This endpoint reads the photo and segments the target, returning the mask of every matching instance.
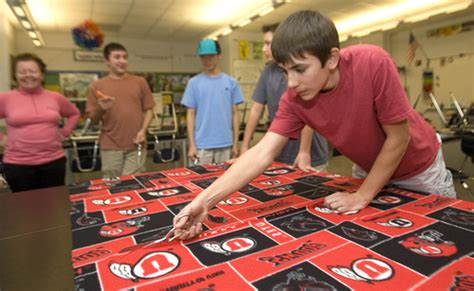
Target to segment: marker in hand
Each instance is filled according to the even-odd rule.
[[[96,96],[99,100],[105,98],[105,95],[99,90],[97,90],[95,96],[96,94]]]

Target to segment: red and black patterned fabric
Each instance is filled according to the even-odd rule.
[[[368,207],[354,214],[338,214],[323,206],[324,197],[339,190],[354,191],[361,185],[359,180],[322,173],[306,173],[275,162],[267,171],[243,188],[215,206],[204,223],[205,231],[198,237],[189,241],[155,242],[165,236],[172,227],[172,219],[183,207],[226,170],[227,164],[196,166],[123,177],[114,181],[95,180],[71,188],[71,211],[73,246],[72,256],[76,290],[118,290],[351,290],[473,290],[474,283],[474,203],[423,193],[416,193],[394,188],[384,188]]]

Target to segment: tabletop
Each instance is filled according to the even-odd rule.
[[[275,162],[260,176],[216,205],[204,223],[205,231],[193,240],[165,242],[161,241],[171,228],[173,217],[191,200],[227,170],[227,164],[196,166],[123,177],[112,181],[95,180],[70,188],[72,240],[72,256],[75,288],[87,290],[109,289],[155,290],[298,290],[315,288],[323,290],[384,290],[404,290],[408,289],[425,290],[472,287],[474,282],[474,203],[427,193],[420,193],[394,188],[384,188],[365,209],[353,214],[340,214],[323,206],[324,197],[338,191],[354,192],[363,181],[320,172],[316,173],[299,171]]]
[[[14,193],[0,193],[0,290],[4,291],[13,290],[74,290],[73,275],[73,269],[71,263],[72,238],[71,233],[69,192],[66,186]]]

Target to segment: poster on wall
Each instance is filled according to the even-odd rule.
[[[165,91],[169,91],[173,92],[180,93],[184,92],[187,83],[191,77],[195,75],[195,73],[156,73],[156,86],[157,92]]]
[[[59,78],[60,92],[68,98],[75,99],[86,99],[90,85],[99,78],[97,73],[60,73]]]
[[[256,60],[261,60],[263,57],[263,43],[261,42],[252,42],[253,52],[253,59]]]
[[[426,70],[424,71],[423,72],[423,91],[424,93],[428,93],[433,92],[433,75],[434,75],[432,70]]]
[[[243,60],[246,60],[250,58],[250,50],[249,45],[247,40],[239,40],[239,58]]]

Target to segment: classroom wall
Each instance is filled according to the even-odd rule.
[[[195,48],[196,44],[193,42],[176,42],[170,43],[157,40],[145,40],[112,36],[108,36],[106,32],[104,45],[110,42],[118,42],[123,44],[127,49],[129,53],[129,71],[152,72],[198,72],[201,66],[198,58],[195,54]],[[66,32],[43,32],[43,36],[46,46],[41,48],[36,48],[32,43],[28,36],[20,30],[16,30],[17,36],[14,46],[16,53],[29,52],[37,54],[46,62],[49,70],[101,71],[107,69],[102,62],[80,62],[74,60],[74,50],[80,50],[73,42],[71,34]]]
[[[13,41],[14,37],[12,27],[8,20],[6,7],[7,5],[5,1],[0,1],[0,92],[8,91],[10,88],[10,56],[13,55]],[[5,123],[5,119],[0,119],[0,132],[4,132]]]
[[[440,20],[436,17],[426,21],[413,24],[401,24],[398,28],[385,32],[376,32],[364,37],[349,39],[341,44],[342,47],[360,43],[368,43],[381,46],[391,54],[399,67],[404,67],[405,71],[399,75],[412,104],[421,92],[423,71],[428,67],[424,54],[430,59],[429,68],[433,70],[435,78],[434,92],[439,102],[446,107],[450,106],[449,92],[453,92],[463,105],[468,105],[473,101],[474,95],[474,30],[443,37],[427,37],[426,32],[431,29],[474,20],[474,9],[470,8],[469,13],[453,14]],[[117,41],[122,43],[128,48],[130,55],[130,70],[146,72],[198,72],[202,69],[199,59],[195,54],[195,41],[175,43],[161,42],[157,40],[144,40],[118,37],[106,33],[106,42]],[[6,18],[2,17],[0,22],[0,50],[8,50],[14,53],[19,53],[28,51],[36,53],[45,60],[50,70],[63,70],[96,71],[105,69],[103,62],[95,63],[74,61],[73,52],[77,49],[69,32],[58,33],[42,32],[48,47],[36,49],[24,31],[12,29]],[[262,33],[245,33],[237,30],[229,35],[219,39],[223,51],[220,63],[223,71],[240,80],[245,99],[249,100],[259,74],[264,66],[264,60],[240,60],[239,55],[239,40],[261,41]],[[406,61],[406,52],[410,30],[412,31],[421,47],[418,49],[415,60],[422,60],[422,65],[418,66],[414,64],[408,65]],[[1,73],[6,74],[9,60],[8,54],[0,51]],[[433,106],[427,99],[422,99],[417,108],[421,113]],[[9,87],[9,78],[0,78],[0,90]],[[5,8],[0,7],[0,13],[5,13]],[[464,53],[464,57],[459,57],[459,53]],[[13,31],[17,36],[13,39]],[[2,1],[0,5],[7,5]]]
[[[465,11],[447,16],[434,17],[429,20],[413,24],[401,24],[398,28],[385,32],[377,32],[361,38],[350,39],[342,44],[345,46],[360,43],[368,43],[381,46],[391,54],[398,66],[406,69],[399,74],[411,103],[414,104],[418,96],[422,93],[423,77],[423,71],[432,71],[434,75],[433,93],[440,105],[446,109],[452,108],[452,100],[449,96],[451,91],[463,106],[468,106],[474,101],[474,29],[449,35],[428,37],[427,33],[432,30],[474,21],[474,7]],[[435,127],[442,127],[441,121],[435,112],[431,100],[425,96],[420,98],[416,108],[420,112],[428,116],[432,121]],[[406,56],[410,31],[414,35],[419,46],[413,63],[408,64]],[[421,64],[417,65],[418,60]]]
[[[0,92],[5,91],[10,89],[10,57],[13,53],[13,32],[12,27],[8,19],[6,7],[7,5],[5,1],[0,1]]]

